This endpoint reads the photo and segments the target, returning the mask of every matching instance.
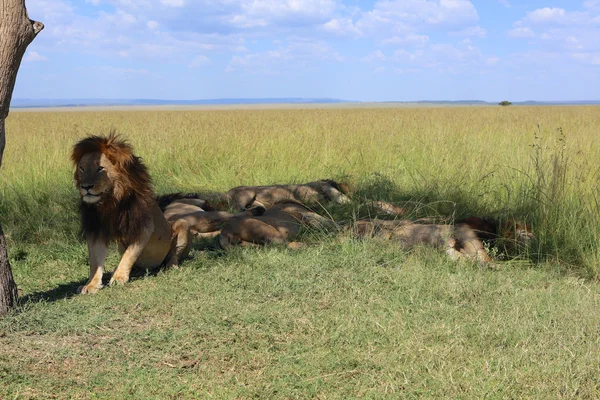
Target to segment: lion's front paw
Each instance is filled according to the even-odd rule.
[[[82,294],[93,294],[98,292],[103,286],[101,285],[88,284],[84,286],[80,286],[77,290],[77,293]]]
[[[129,278],[129,277],[124,275],[118,274],[113,274],[109,282],[109,286],[117,285],[122,285],[128,282]]]
[[[294,241],[287,244],[287,248],[291,250],[298,250],[304,247],[305,245],[304,243],[296,242]]]

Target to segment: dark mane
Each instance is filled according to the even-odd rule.
[[[81,201],[80,206],[81,221],[84,234],[106,241],[115,240],[127,244],[139,237],[151,222],[152,218],[152,207],[155,203],[150,177],[147,170],[140,157],[134,156],[132,146],[120,138],[115,132],[111,131],[107,137],[97,136],[91,136],[80,141],[74,146],[71,156],[72,161],[76,167],[83,156],[91,152],[100,152],[105,155],[116,168],[117,174],[112,181],[114,187],[112,193],[110,193],[97,204],[88,204]],[[78,174],[76,169],[75,178],[78,184]]]

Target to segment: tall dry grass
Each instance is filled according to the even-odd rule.
[[[591,276],[598,274],[600,212],[598,203],[600,147],[596,138],[600,128],[600,107],[467,107],[462,108],[394,109],[369,109],[180,111],[42,112],[12,112],[7,122],[7,150],[0,180],[0,217],[12,243],[23,241],[42,243],[74,240],[77,236],[76,193],[72,185],[72,167],[69,163],[69,150],[76,140],[91,134],[104,134],[113,126],[131,142],[150,168],[157,192],[226,190],[232,186],[306,181],[322,178],[348,178],[354,185],[358,196],[408,203],[414,215],[440,215],[460,217],[471,214],[524,219],[533,226],[539,240],[527,256],[534,261],[553,261]]]

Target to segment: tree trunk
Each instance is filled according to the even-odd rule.
[[[8,254],[6,248],[6,244],[1,225],[0,226],[0,316],[5,314],[15,305],[18,296],[17,287],[14,281],[8,258]]]
[[[0,166],[1,168],[5,144],[5,119],[8,115],[10,104],[18,70],[23,56],[27,47],[44,27],[42,23],[30,20],[25,7],[25,0],[0,0]],[[4,235],[0,224],[0,316],[5,314],[17,301],[17,288],[13,279],[8,257]]]

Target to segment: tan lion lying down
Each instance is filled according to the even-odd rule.
[[[173,231],[176,235],[175,244],[175,258],[180,259],[187,257],[191,248],[193,235],[199,238],[213,238],[219,235],[224,224],[231,219],[235,217],[241,218],[247,216],[252,216],[264,212],[264,208],[257,208],[245,211],[238,214],[233,214],[223,211],[216,211],[208,201],[196,198],[194,194],[183,194],[178,193],[160,196],[157,199],[157,203],[163,212],[165,218],[172,226]]]
[[[358,220],[353,227],[354,233],[360,237],[376,237],[399,242],[402,247],[409,248],[420,244],[429,245],[444,250],[448,256],[454,260],[463,259],[468,259],[486,263],[491,261],[483,243],[494,247],[502,253],[507,254],[518,247],[526,247],[535,237],[528,226],[511,218],[503,223],[490,219],[471,216],[451,224],[440,224],[432,223],[425,219],[414,221],[401,219],[388,221],[384,220]]]
[[[238,245],[242,246],[259,245],[272,243],[279,244],[287,243],[295,238],[303,225],[315,227],[327,227],[336,226],[334,222],[323,217],[301,204],[290,200],[276,204],[272,208],[265,210],[259,207],[250,211],[254,215],[237,215],[226,222],[223,226],[219,236],[219,242],[222,248],[228,248]]]
[[[322,204],[326,202],[332,202],[338,204],[345,204],[350,202],[348,185],[327,179],[301,184],[289,184],[262,186],[239,186],[231,189],[224,193],[193,194],[183,195],[208,200],[217,210],[226,210],[232,207],[238,210],[243,210],[258,207],[268,209],[279,203],[289,200],[295,201],[299,203],[310,205]]]
[[[409,248],[419,245],[429,245],[442,250],[453,260],[468,259],[486,263],[491,260],[476,232],[465,224],[438,224],[420,223],[408,220],[358,220],[353,227],[353,232],[360,237],[376,237],[397,242],[404,248]]]

